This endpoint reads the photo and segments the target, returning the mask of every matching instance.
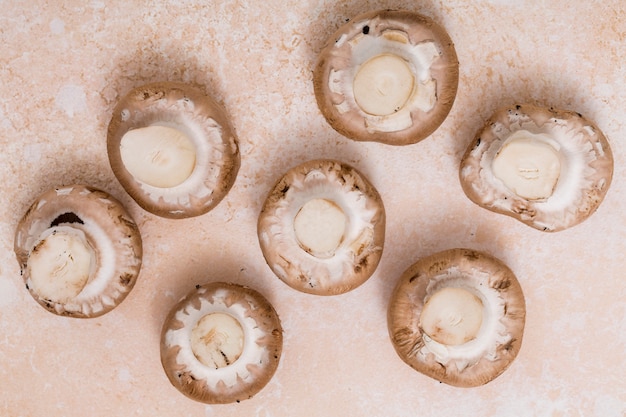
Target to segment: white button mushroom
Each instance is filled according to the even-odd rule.
[[[269,302],[259,293],[252,289],[235,284],[216,282],[197,287],[172,308],[163,325],[161,336],[161,361],[165,372],[172,385],[188,397],[200,402],[211,404],[222,404],[236,402],[250,398],[260,391],[270,381],[278,366],[282,350],[282,328],[278,315]]]
[[[258,235],[261,248],[267,262],[275,274],[288,285],[303,292],[320,295],[333,295],[347,292],[364,283],[375,271],[383,251],[385,228],[385,213],[382,201],[377,191],[357,170],[346,164],[331,160],[314,160],[292,168],[277,183],[268,195],[258,221]]]
[[[521,346],[525,321],[525,301],[520,284],[509,268],[500,261],[486,254],[466,249],[452,249],[421,259],[404,272],[392,295],[388,312],[388,324],[390,337],[396,351],[402,360],[421,373],[451,385],[463,387],[479,386],[491,381],[505,371],[516,357]]]
[[[613,173],[613,157],[608,141],[597,126],[577,113],[527,105],[519,105],[499,110],[485,124],[467,150],[461,162],[459,174],[463,190],[472,201],[489,210],[508,215],[536,229],[549,232],[562,230],[580,223],[596,211],[609,188]]]
[[[170,218],[186,218],[204,214],[217,205],[226,195],[234,183],[240,163],[237,140],[234,131],[222,107],[199,89],[185,84],[165,82],[146,85],[133,89],[117,104],[108,128],[108,156],[113,171],[124,188],[142,208],[157,215]]]
[[[415,143],[427,137],[439,127],[449,113],[455,98],[458,84],[458,61],[453,44],[445,30],[427,17],[407,11],[382,10],[363,14],[356,17],[337,31],[320,54],[314,70],[314,88],[318,105],[322,113],[333,128],[348,138],[361,141],[375,141],[395,145],[403,145]]]
[[[82,318],[99,316],[108,312],[122,302],[134,285],[141,266],[142,246],[139,231],[133,220],[120,203],[105,192],[81,185],[73,185],[50,190],[39,197],[31,206],[19,223],[16,231],[14,247],[26,287],[37,302],[49,311],[59,315]]]

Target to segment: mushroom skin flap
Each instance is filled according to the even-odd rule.
[[[15,235],[14,248],[26,287],[35,300],[48,311],[58,315],[81,318],[97,317],[110,311],[123,301],[135,284],[142,262],[142,242],[138,227],[123,206],[106,192],[87,186],[76,184],[49,190],[35,200],[19,222]]]
[[[172,385],[189,398],[208,404],[223,404],[237,402],[253,397],[270,381],[278,366],[282,350],[283,337],[280,319],[271,304],[257,291],[237,284],[214,282],[203,285],[199,285],[171,309],[163,325],[161,336],[161,361],[165,372]]]
[[[508,368],[517,355],[521,345],[525,323],[525,301],[520,284],[509,268],[497,259],[484,253],[467,249],[451,249],[421,259],[404,272],[393,292],[388,312],[388,325],[391,341],[400,358],[411,367],[428,376],[454,386],[469,387],[482,385],[494,379]]]

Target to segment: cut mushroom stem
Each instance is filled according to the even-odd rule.
[[[191,333],[191,348],[197,359],[205,365],[217,369],[232,364],[240,357],[243,350],[244,338],[244,332],[239,322],[229,314],[221,313],[211,313],[202,317],[194,327]]]
[[[33,248],[27,264],[27,273],[30,277],[30,289],[44,299],[50,300],[54,302],[65,303],[78,295],[93,276],[96,266],[96,259],[94,251],[82,231],[67,227],[56,227],[49,230]]]
[[[127,170],[138,180],[155,187],[165,188],[177,186],[184,182],[191,174],[195,166],[196,154],[193,142],[181,131],[171,127],[155,125],[130,130],[123,135],[120,144],[121,158]]]
[[[523,130],[519,130],[512,134],[494,158],[492,169],[495,176],[503,182],[508,188],[521,197],[531,200],[548,199],[553,193],[561,172],[561,162],[558,148],[553,145],[554,141],[545,135],[536,134]]]
[[[298,212],[294,219],[294,231],[297,239],[304,250],[311,253],[315,256],[321,258],[332,257],[335,251],[341,243],[345,235],[346,227],[348,221],[344,212],[337,204],[330,200],[321,198],[318,198],[307,201]]]
[[[420,324],[425,333],[434,340],[445,345],[460,345],[476,338],[483,319],[483,304],[479,297],[464,288],[446,287],[433,294],[425,304],[420,319]]]
[[[380,54],[366,61],[358,70],[353,82],[354,95],[356,102],[362,110],[371,115],[382,116],[393,114],[403,108],[413,93],[415,78],[407,61],[397,55],[387,54]]]

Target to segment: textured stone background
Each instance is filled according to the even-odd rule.
[[[0,166],[2,171],[0,237],[0,414],[4,416],[330,416],[626,416],[626,215],[625,159],[626,85],[626,5],[623,1],[583,2],[535,0],[425,1],[287,0],[206,2],[44,1],[23,2],[0,0]],[[331,130],[316,107],[311,80],[312,64],[327,38],[346,18],[377,8],[407,8],[426,14],[445,26],[456,45],[462,71],[457,99],[448,119],[437,132],[421,143],[401,148],[347,140]],[[509,370],[485,387],[464,390],[443,385],[410,369],[396,355],[387,334],[386,313],[389,296],[399,275],[418,258],[455,246],[485,250],[507,263],[522,283],[528,308],[525,338],[521,352]],[[615,179],[601,208],[583,224],[555,234],[540,233],[512,219],[478,208],[464,196],[457,177],[461,154],[483,121],[501,106],[524,102],[575,110],[595,121],[608,137],[615,156]],[[110,170],[106,154],[106,128],[115,102],[133,86],[161,79],[200,83],[225,107],[239,136],[243,164],[233,190],[217,208],[202,217],[177,221],[161,219],[142,211],[124,192]],[[388,219],[385,251],[377,272],[362,287],[341,296],[322,298],[295,292],[276,278],[264,262],[256,235],[256,219],[266,193],[278,177],[293,165],[322,156],[350,162],[368,176],[384,198]],[[144,240],[144,265],[135,289],[117,309],[99,319],[75,320],[56,317],[38,306],[23,287],[12,248],[15,225],[32,200],[49,187],[79,182],[102,188],[124,202],[138,223]],[[233,405],[208,406],[190,401],[169,384],[159,361],[159,332],[167,310],[196,284],[216,280],[232,281],[256,287],[276,306],[285,330],[284,355],[274,379],[255,398]]]

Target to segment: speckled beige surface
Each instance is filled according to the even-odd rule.
[[[620,0],[593,2],[500,0],[411,2],[295,0],[188,2],[67,1],[0,1],[0,165],[2,174],[0,236],[0,415],[5,416],[338,416],[626,416],[626,223],[625,148],[626,97],[626,5]],[[445,26],[456,45],[461,67],[459,92],[453,109],[441,128],[425,141],[405,148],[353,142],[332,131],[316,107],[311,79],[312,63],[329,35],[345,20],[367,10],[391,7],[420,11]],[[460,246],[486,251],[506,262],[519,278],[527,299],[526,335],[519,356],[506,373],[486,386],[472,389],[452,388],[415,372],[396,356],[387,334],[386,315],[389,296],[400,274],[417,259],[441,250]],[[457,171],[462,153],[480,125],[497,107],[524,102],[575,110],[595,121],[609,139],[615,156],[615,179],[600,209],[581,225],[548,235],[474,205],[462,194]],[[116,101],[133,86],[162,79],[202,84],[226,108],[240,139],[242,166],[233,190],[217,208],[200,218],[167,221],[144,212],[124,192],[109,168],[106,152],[106,127]],[[387,210],[387,245],[377,272],[362,287],[341,296],[323,298],[296,292],[278,280],[264,262],[256,236],[256,220],[265,194],[286,168],[320,156],[340,159],[361,169],[381,193]],[[138,222],[144,241],[144,265],[134,290],[118,308],[98,319],[82,320],[56,317],[36,304],[23,286],[13,251],[13,233],[20,217],[35,197],[50,187],[79,182],[105,189],[121,200]],[[159,333],[168,309],[195,285],[218,279],[254,286],[274,304],[284,326],[284,352],[276,376],[256,397],[238,404],[210,406],[190,401],[169,384],[159,361]]]

